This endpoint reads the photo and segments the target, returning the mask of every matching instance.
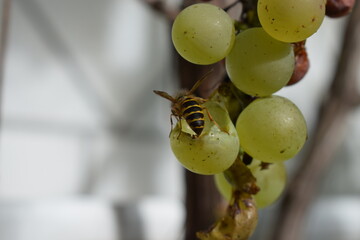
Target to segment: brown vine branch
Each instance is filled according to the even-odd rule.
[[[357,73],[360,62],[360,7],[358,1],[349,20],[344,38],[341,56],[339,60],[337,71],[326,99],[319,114],[315,133],[313,137],[310,141],[311,146],[307,154],[289,187],[280,210],[277,223],[274,224],[277,228],[272,238],[274,240],[294,240],[301,239],[301,234],[304,218],[314,198],[320,179],[327,167],[334,158],[335,153],[342,141],[347,118],[355,107],[360,104],[360,96],[357,90],[356,82],[359,77]]]
[[[144,0],[144,2],[154,10],[166,17],[169,21],[173,21],[178,14],[180,10],[181,9],[172,9],[166,6],[163,0]]]

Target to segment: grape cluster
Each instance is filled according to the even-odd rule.
[[[218,174],[228,169],[238,156],[240,146],[240,152],[248,154],[253,160],[249,168],[256,162],[273,163],[265,169],[251,172],[257,179],[260,190],[256,197],[257,206],[264,206],[265,201],[267,206],[277,199],[285,185],[285,180],[282,162],[294,157],[301,149],[307,137],[306,123],[300,110],[289,100],[283,97],[271,95],[287,85],[294,72],[295,60],[294,48],[290,42],[302,41],[317,31],[325,15],[325,0],[305,1],[259,0],[258,5],[258,13],[261,26],[250,28],[240,31],[236,35],[234,20],[222,9],[214,5],[203,3],[195,4],[186,8],[178,15],[173,24],[172,37],[175,48],[182,57],[193,63],[205,65],[217,62],[225,58],[226,71],[233,85],[241,92],[254,97],[253,101],[244,108],[239,114],[236,121],[232,123],[226,110],[219,111],[220,105],[210,104],[205,108],[215,116],[214,122],[205,118],[205,129],[200,137],[194,138],[187,124],[183,121],[181,130],[178,124],[171,133],[170,139],[173,152],[181,163],[189,170],[201,174]],[[283,184],[270,184],[272,180],[280,178]],[[208,102],[215,102],[216,98],[211,98]],[[182,134],[178,137],[180,131],[189,134]],[[278,193],[270,195],[265,192]],[[269,182],[265,185],[260,183]]]
[[[317,31],[325,17],[327,0],[258,0],[256,9],[258,25],[242,24],[230,17],[223,9],[205,2],[191,5],[180,12],[173,23],[172,38],[175,49],[183,58],[192,63],[202,65],[209,65],[225,59],[226,72],[230,81],[220,86],[203,106],[205,112],[204,129],[200,135],[196,135],[183,118],[178,116],[180,120],[170,134],[171,147],[178,160],[189,170],[197,174],[215,175],[215,182],[221,194],[231,202],[242,194],[255,199],[256,205],[261,208],[268,206],[278,199],[285,187],[286,179],[285,161],[294,157],[302,148],[307,138],[307,129],[305,119],[297,106],[288,99],[273,94],[285,86],[299,81],[305,74],[309,67],[305,47],[305,40]],[[236,171],[246,175],[247,171],[256,179],[257,191],[251,183],[252,177],[238,177]],[[201,235],[201,239],[218,239],[210,234]],[[187,109],[176,109],[185,114]],[[241,160],[241,164],[234,164]],[[250,206],[249,201],[245,206]]]

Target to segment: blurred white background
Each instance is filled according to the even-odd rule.
[[[167,102],[152,93],[153,88],[172,92],[176,91],[176,70],[172,61],[169,22],[139,0],[62,0],[13,0],[12,4],[2,101],[0,159],[0,240],[180,240],[184,229],[184,203],[183,170],[171,153],[168,141],[170,108]],[[357,172],[360,168],[360,110],[350,118],[345,140],[333,164],[327,172],[317,199],[314,203],[304,231],[304,240],[360,240],[360,176]],[[304,114],[311,132],[315,123],[317,110],[334,73],[346,19],[338,20],[325,19],[321,28],[307,43],[311,67],[305,79],[295,86],[283,89],[278,94],[289,98],[298,105]],[[252,239],[267,239],[276,205],[260,212],[261,218],[258,228]],[[290,175],[301,158],[301,153],[299,157],[288,162]],[[179,3],[174,0],[166,2],[174,6]]]

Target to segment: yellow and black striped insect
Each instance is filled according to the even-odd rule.
[[[154,93],[158,95],[171,101],[172,103],[171,108],[171,112],[172,112],[171,116],[173,116],[179,121],[184,118],[192,130],[196,133],[196,137],[199,137],[203,131],[205,122],[204,117],[204,109],[206,109],[210,120],[213,121],[212,117],[207,110],[203,105],[207,100],[200,97],[196,97],[193,93],[200,85],[210,72],[209,72],[195,83],[191,90],[185,90],[181,91],[174,97],[165,92],[161,91],[154,90]]]

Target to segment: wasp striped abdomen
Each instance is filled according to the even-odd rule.
[[[198,136],[201,134],[204,128],[204,123],[205,123],[204,119],[204,115],[202,106],[195,99],[190,97],[187,97],[182,101],[181,106],[182,114],[186,121],[190,127],[196,134]]]

